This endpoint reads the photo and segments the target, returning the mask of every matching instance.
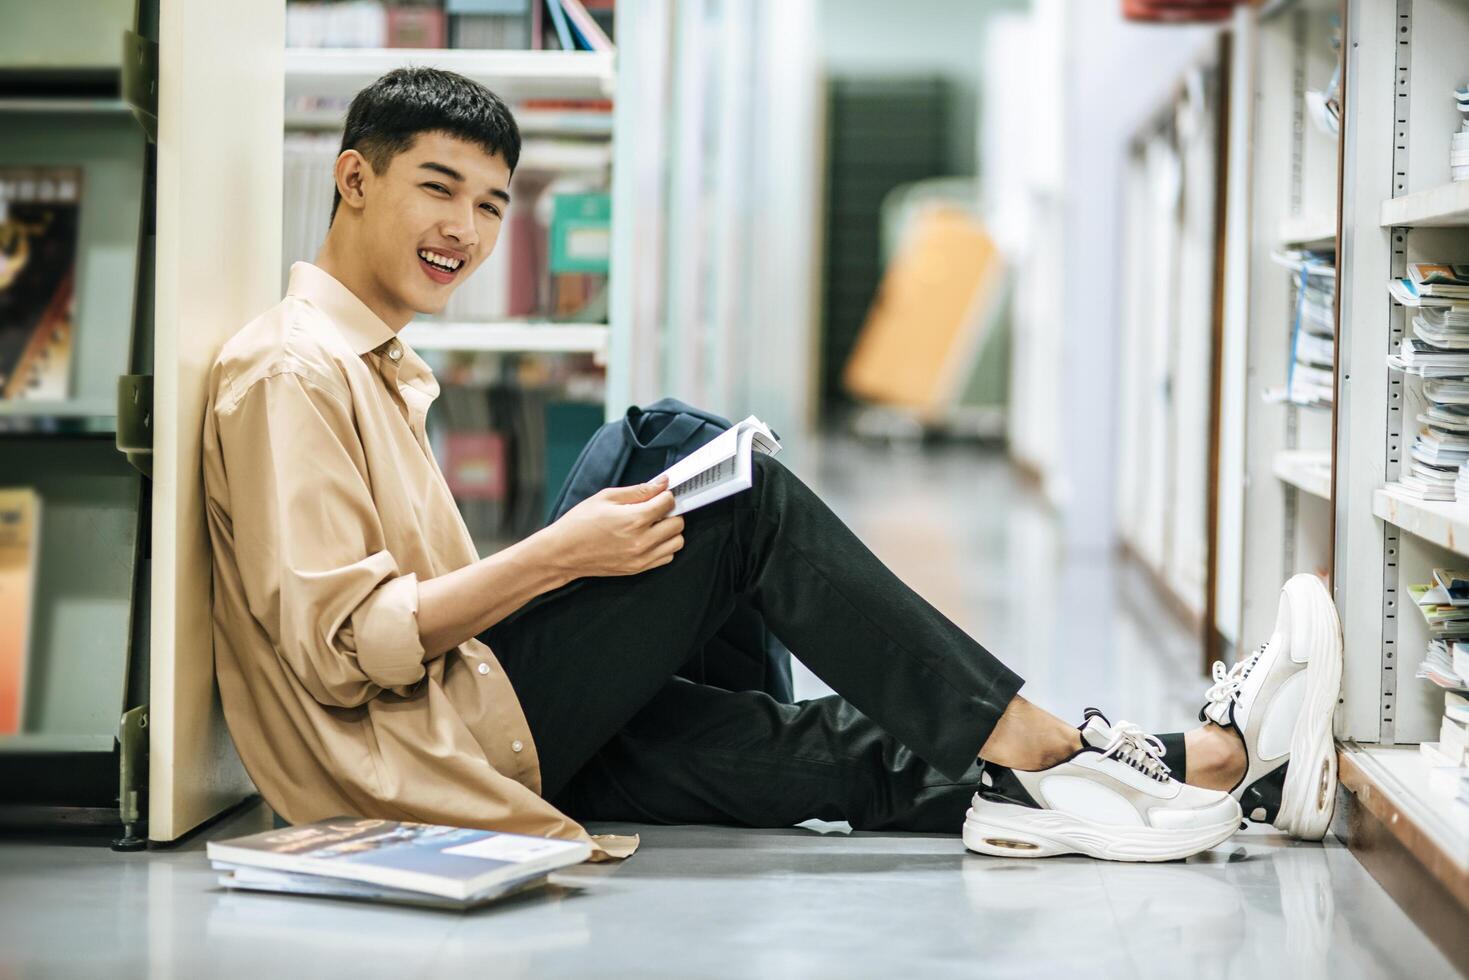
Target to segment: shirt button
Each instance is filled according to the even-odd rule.
[[[511,747],[514,752],[519,753],[523,750],[524,746],[522,740],[516,739],[511,743]]]
[[[489,664],[485,662],[480,662],[477,667],[478,672],[482,675],[488,674],[490,670]]]
[[[402,352],[401,348],[394,346],[387,352],[390,359],[397,361],[402,358]]]

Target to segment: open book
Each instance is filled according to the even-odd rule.
[[[732,426],[709,442],[664,471],[668,478],[668,487],[673,494],[676,504],[670,516],[685,513],[753,486],[752,452],[757,450],[773,456],[779,452],[781,445],[769,428],[752,414]]]

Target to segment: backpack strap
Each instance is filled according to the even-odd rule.
[[[641,420],[646,414],[635,407],[631,407],[624,419],[624,434],[630,445],[642,449],[675,448],[682,445],[699,429],[706,424],[704,419],[682,412],[675,415],[667,425],[650,438],[644,439],[639,432]]]

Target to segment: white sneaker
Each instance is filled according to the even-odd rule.
[[[1227,671],[1219,661],[1213,665],[1215,684],[1206,692],[1206,702],[1199,715],[1201,721],[1212,721],[1241,735],[1247,758],[1247,772],[1231,791],[1250,820],[1271,823],[1288,833],[1306,840],[1320,840],[1330,823],[1336,798],[1337,761],[1332,725],[1339,692],[1342,667],[1341,630],[1336,608],[1324,585],[1315,575],[1304,573],[1293,576],[1282,589],[1274,632],[1268,642]]]
[[[982,771],[982,789],[975,795],[962,832],[967,849],[984,854],[1009,857],[1040,857],[1073,853],[1117,861],[1166,861],[1184,858],[1217,845],[1234,833],[1241,825],[1240,805],[1229,794],[1186,785],[1173,779],[1161,758],[1163,745],[1128,722],[1111,725],[1099,710],[1088,708],[1080,730],[1083,747],[1068,759],[1043,771],[1022,771],[986,764]]]

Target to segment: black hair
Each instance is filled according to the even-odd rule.
[[[355,148],[378,175],[386,171],[393,157],[409,149],[420,132],[439,132],[479,145],[489,154],[502,156],[512,173],[517,165],[522,143],[517,125],[506,103],[488,88],[458,73],[427,67],[408,67],[390,71],[356,94],[348,110],[340,152]],[[342,197],[335,191],[329,224],[333,221]]]

